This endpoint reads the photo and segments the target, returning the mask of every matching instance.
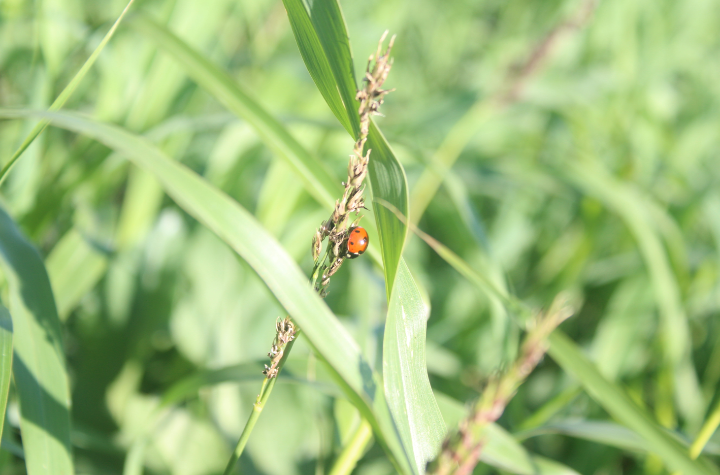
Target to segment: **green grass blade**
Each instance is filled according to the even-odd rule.
[[[97,249],[92,246],[74,227],[63,236],[46,259],[46,265],[55,296],[59,317],[64,322],[78,303],[96,284],[104,273],[107,267],[107,258]]]
[[[329,208],[334,205],[336,197],[341,195],[341,189],[338,182],[333,179],[323,163],[307,152],[297,140],[245,90],[230,76],[185,43],[166,28],[143,16],[134,17],[131,24],[168,53],[173,56],[188,75],[202,87],[215,97],[232,112],[248,121],[255,129],[265,143],[280,156],[286,159],[305,184],[307,189],[320,203]]]
[[[4,271],[10,287],[10,309],[12,313],[15,338],[14,345],[13,372],[20,403],[22,437],[28,475],[52,474],[71,475],[73,471],[70,437],[70,394],[61,334],[61,329],[48,276],[40,255],[23,236],[11,218],[4,210],[0,210],[0,253]]]
[[[120,128],[66,113],[35,113],[27,111],[0,109],[0,117],[18,118],[36,115],[50,119],[55,125],[90,136],[130,158],[134,163],[155,176],[169,195],[187,212],[214,232],[239,254],[257,273],[289,314],[300,326],[313,347],[328,363],[346,394],[373,426],[379,441],[387,450],[390,457],[402,453],[383,392],[380,379],[363,357],[357,344],[321,299],[308,285],[307,278],[288,254],[249,212],[186,167],[175,162],[145,140]],[[406,472],[403,460],[394,460]]]
[[[369,167],[369,176],[372,188],[373,198],[384,200],[392,204],[406,216],[408,211],[408,191],[407,180],[404,170],[392,151],[386,139],[371,120],[370,131],[367,145],[372,151]],[[377,225],[385,272],[386,290],[390,300],[397,271],[402,258],[402,254],[407,234],[407,226],[391,212],[383,207],[374,206],[373,210]]]
[[[628,451],[649,452],[647,442],[634,432],[629,429],[614,422],[604,421],[583,420],[584,421],[561,421],[514,434],[518,438],[522,440],[546,434],[560,434],[590,441]],[[705,447],[704,452],[710,455],[720,455],[720,446],[716,444],[711,444]],[[668,431],[670,435],[684,445],[688,443],[682,440],[678,434]]]
[[[357,137],[359,133],[359,122],[357,114],[351,114],[353,107],[346,107],[339,89],[336,85],[336,70],[330,62],[324,48],[328,41],[328,36],[319,37],[316,25],[329,17],[319,12],[311,17],[310,12],[301,0],[283,0],[290,22],[295,37],[302,57],[312,78],[334,115],[351,136]],[[334,4],[334,2],[322,1],[315,4]],[[352,68],[352,57],[349,62]],[[349,104],[356,104],[352,100]]]
[[[565,171],[569,179],[584,192],[597,198],[606,206],[621,217],[631,232],[637,243],[646,265],[652,282],[661,319],[661,330],[664,360],[672,371],[676,388],[677,407],[690,423],[691,426],[699,427],[706,407],[698,385],[696,373],[690,355],[691,339],[687,316],[682,304],[681,291],[661,240],[649,217],[651,213],[645,198],[633,188],[618,181],[593,160],[579,160],[568,164]]]
[[[3,428],[5,417],[5,413],[7,405],[12,372],[13,334],[12,320],[8,311],[4,306],[0,304],[0,439],[2,438]]]
[[[48,111],[57,111],[64,105],[77,88],[100,54],[112,37],[134,0],[130,0],[118,18],[100,43],[70,82],[51,105]],[[3,182],[12,166],[40,133],[48,126],[48,120],[41,120],[31,131],[20,146],[0,171],[0,184]]]
[[[393,295],[390,300],[383,342],[383,375],[388,402],[406,451],[412,462],[415,473],[425,473],[426,464],[436,456],[446,432],[444,422],[431,388],[427,373],[425,349],[427,316],[429,312],[421,297],[419,290],[405,263],[401,261]]]
[[[618,421],[639,435],[646,442],[648,449],[660,457],[670,470],[680,470],[686,475],[707,475],[720,473],[716,468],[705,462],[690,459],[685,447],[672,437],[653,420],[644,410],[639,407],[616,385],[604,378],[593,364],[570,339],[559,331],[555,331],[550,337],[551,346],[548,353],[564,370],[576,378],[583,386],[591,397]]]
[[[300,0],[283,0],[288,14],[299,49],[312,78],[334,114],[339,100],[344,104],[346,114],[353,125],[352,138],[356,139],[358,135],[358,104],[354,99],[356,92],[356,85],[347,31],[339,5],[336,0],[320,0],[313,2],[311,6]],[[408,211],[408,188],[405,172],[379,129],[372,122],[366,147],[372,150],[369,168],[369,177],[374,197],[388,201],[406,215]],[[373,211],[376,219],[385,273],[387,295],[390,299],[408,228],[386,209],[374,207]],[[334,85],[328,85],[332,78]]]

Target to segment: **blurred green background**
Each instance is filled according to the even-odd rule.
[[[720,34],[720,1],[604,0],[596,5],[578,1],[485,0],[341,1],[358,73],[385,29],[397,35],[388,87],[395,87],[376,120],[406,170],[411,191],[410,212],[424,230],[532,307],[547,306],[560,290],[571,290],[583,304],[563,329],[588,352],[606,377],[619,383],[664,426],[692,439],[719,398],[720,362]],[[122,474],[124,460],[162,397],[179,381],[189,381],[188,396],[168,410],[147,440],[145,474],[221,474],[252,406],[281,307],[252,270],[223,243],[166,197],[155,180],[93,140],[51,126],[23,154],[0,189],[0,202],[45,257],[61,319],[72,392],[73,441],[77,473]],[[126,19],[66,107],[143,135],[249,209],[309,274],[311,266],[310,238],[326,214],[286,163],[275,156],[250,127],[187,77],[173,59],[132,26],[132,16]],[[341,181],[353,143],[331,113],[303,65],[282,2],[272,0],[137,0],[130,10],[152,16],[235,78]],[[520,331],[502,307],[470,284],[411,233],[404,255],[430,306],[427,349],[430,380],[439,398],[464,402],[476,398],[484,380],[512,361]],[[125,1],[58,0],[0,1],[0,107],[47,109],[90,55],[125,6]],[[523,439],[527,449],[586,474],[669,474],[657,457],[609,442],[620,437],[608,414],[548,357],[513,399],[500,424]],[[315,381],[321,367],[301,338],[288,363],[292,378],[278,384],[240,462],[242,474],[326,474],[357,415],[332,385]],[[369,360],[381,368],[382,330],[387,309],[383,274],[367,256],[344,266],[332,281],[327,303],[352,332]],[[26,473],[19,457],[18,406],[12,391],[0,460],[0,474]],[[35,124],[33,120],[0,121],[0,163],[5,163]],[[381,449],[374,444],[360,462],[356,474],[395,473]],[[689,350],[688,362],[674,375],[662,364],[675,347]],[[506,473],[481,464],[475,473]],[[444,179],[436,195],[432,183],[440,174]]]

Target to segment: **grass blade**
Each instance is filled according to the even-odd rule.
[[[593,160],[579,160],[568,164],[565,171],[569,179],[584,192],[597,198],[606,206],[621,217],[632,234],[644,259],[652,282],[661,319],[661,330],[664,361],[673,374],[678,408],[688,421],[691,427],[699,427],[706,406],[700,391],[695,369],[690,355],[691,339],[687,316],[682,304],[681,291],[660,238],[655,230],[655,226],[648,218],[651,213],[644,197],[633,188],[618,181]]]
[[[77,88],[100,54],[112,37],[120,23],[132,4],[134,0],[130,0],[118,18],[100,43],[70,82],[51,105],[48,111],[57,111],[64,105]],[[20,146],[0,171],[0,185],[3,182],[12,166],[40,133],[48,126],[48,120],[41,120],[31,131]]]
[[[4,306],[0,304],[0,439],[2,438],[3,428],[5,417],[5,413],[7,405],[12,372],[13,334],[12,320],[8,311]]]
[[[46,259],[47,269],[53,288],[59,316],[62,321],[66,320],[69,314],[87,292],[91,290],[104,274],[108,264],[107,257],[89,243],[74,227],[63,236]]]
[[[37,115],[51,120],[55,125],[93,137],[107,146],[129,157],[134,163],[155,176],[169,195],[187,212],[214,232],[229,245],[253,268],[293,319],[299,324],[312,346],[327,362],[347,396],[361,411],[366,419],[372,424],[379,441],[386,449],[391,458],[402,451],[394,429],[379,377],[371,368],[360,352],[358,345],[317,294],[312,291],[305,276],[294,261],[272,236],[263,228],[249,212],[186,167],[175,162],[145,140],[120,128],[66,113],[35,113],[28,111],[0,109],[0,117],[19,118]],[[393,460],[398,464],[403,464],[404,460]]]
[[[429,313],[412,276],[404,261],[401,261],[394,291],[390,301],[383,342],[383,375],[388,403],[395,418],[396,424],[407,453],[412,462],[415,473],[425,473],[425,467],[430,460],[434,459],[445,435],[445,424],[432,391],[427,373],[425,349],[427,317]]]
[[[601,444],[619,448],[626,451],[648,452],[648,445],[645,440],[629,429],[614,422],[602,421],[584,420],[582,421],[561,421],[514,434],[518,438],[522,440],[546,434],[559,434],[595,442]],[[705,447],[704,452],[711,455],[720,455],[720,447],[716,443]],[[670,435],[685,445],[688,443],[681,439],[679,434],[668,431]]]
[[[22,437],[27,469],[29,475],[49,474],[72,475],[73,471],[70,438],[70,395],[61,335],[61,329],[48,276],[39,253],[23,236],[9,215],[0,208],[0,253],[4,271],[10,287],[10,309],[12,313],[15,338],[14,346],[13,371],[20,403]]]
[[[188,75],[202,87],[215,97],[232,112],[248,121],[255,129],[265,143],[276,153],[286,159],[305,184],[307,189],[320,203],[329,208],[335,204],[335,197],[341,194],[341,187],[331,176],[322,162],[307,152],[297,140],[245,90],[230,76],[189,46],[167,29],[146,17],[140,16],[133,18],[131,24],[160,47],[173,56]]]
[[[313,80],[333,113],[349,134],[355,138],[359,135],[359,122],[356,114],[348,113],[352,108],[347,105],[354,104],[354,100],[345,103],[336,84],[337,78],[335,74],[338,68],[331,64],[325,51],[328,41],[328,35],[319,36],[318,31],[325,31],[324,27],[318,30],[317,25],[331,15],[325,14],[316,7],[315,10],[318,14],[312,16],[302,1],[292,0],[283,0],[290,23],[302,57]],[[332,2],[315,2],[318,6],[323,3],[337,5]],[[331,48],[339,54],[346,50]],[[352,69],[352,58],[350,58],[350,66]],[[350,77],[354,78],[352,70]]]
[[[551,346],[548,353],[564,370],[576,378],[583,386],[590,396],[618,421],[635,432],[646,442],[648,449],[660,457],[669,469],[682,471],[686,475],[707,475],[720,473],[717,469],[708,463],[690,458],[685,447],[672,437],[663,429],[642,409],[637,406],[622,390],[602,376],[597,369],[568,337],[556,330],[550,337]]]

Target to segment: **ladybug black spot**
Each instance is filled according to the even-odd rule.
[[[350,242],[350,245],[354,245],[355,243],[354,242]]]

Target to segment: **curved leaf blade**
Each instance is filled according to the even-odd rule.
[[[406,175],[402,166],[396,158],[385,138],[371,120],[369,137],[366,146],[372,150],[368,176],[370,180],[374,199],[380,199],[392,204],[406,216],[408,212],[408,191]],[[377,225],[385,271],[386,289],[388,300],[390,301],[397,272],[402,260],[402,254],[407,234],[407,225],[394,214],[383,206],[374,206],[373,210]]]
[[[226,73],[190,47],[166,28],[143,16],[133,18],[132,25],[177,59],[188,75],[222,103],[229,110],[248,121],[255,129],[265,143],[282,157],[286,158],[291,166],[305,183],[308,191],[322,204],[328,207],[334,206],[336,196],[342,195],[340,185],[333,180],[325,165],[315,157],[309,154],[284,126],[271,115]]]
[[[20,232],[12,219],[4,210],[0,209],[0,258],[10,289],[10,308],[12,312],[15,341],[13,371],[20,403],[22,436],[27,470],[30,475],[51,473],[61,475],[72,475],[73,471],[70,438],[70,399],[69,384],[65,366],[60,324],[47,272],[39,254]]]
[[[313,22],[309,13],[302,1],[290,0],[283,0],[293,33],[298,43],[300,53],[313,80],[333,113],[341,124],[351,136],[356,137],[359,133],[359,127],[358,120],[352,121],[353,116],[349,114],[337,87],[333,69],[327,58],[323,53],[323,46]]]
[[[385,328],[383,344],[383,375],[388,403],[395,418],[399,433],[409,457],[413,461],[415,473],[425,473],[425,467],[435,456],[441,445],[446,432],[446,427],[430,384],[427,373],[425,349],[426,333],[426,322],[429,313],[409,270],[403,260],[400,265],[396,282],[396,288],[391,297]]]
[[[355,139],[359,136],[360,127],[355,96],[357,87],[355,79],[353,60],[349,42],[349,37],[339,4],[334,0],[313,0],[309,1],[293,0],[283,0],[295,36],[302,56],[314,81],[331,109],[339,102],[344,111],[342,119],[335,114],[351,136]],[[315,59],[310,64],[306,58]],[[350,127],[346,126],[345,122],[349,123]]]
[[[103,39],[70,82],[51,105],[48,111],[57,111],[64,105],[77,88],[87,73],[94,64],[100,54],[112,37],[117,28],[132,4],[134,0],[130,0],[108,32]],[[0,171],[0,184],[1,184],[14,164],[34,140],[37,136],[41,134],[48,124],[48,120],[43,120],[38,122],[28,135],[23,142]]]
[[[357,344],[319,296],[311,288],[305,276],[294,261],[271,234],[266,231],[251,214],[228,196],[215,188],[187,167],[174,161],[145,140],[118,127],[101,123],[67,113],[36,113],[28,111],[0,109],[0,117],[15,118],[37,115],[50,119],[55,125],[93,137],[111,148],[128,156],[131,161],[156,177],[170,197],[188,213],[219,236],[252,267],[293,319],[297,322],[315,350],[324,357],[347,396],[362,412],[364,417],[372,424],[379,441],[387,450],[392,460],[406,472],[404,460],[395,460],[392,455],[402,453],[385,398],[379,377],[363,357]]]
[[[670,469],[682,471],[686,475],[707,475],[720,473],[716,468],[700,460],[691,460],[688,454],[686,448],[655,423],[653,419],[642,409],[637,406],[621,389],[603,377],[594,365],[567,336],[557,330],[550,335],[549,340],[551,344],[548,353],[563,369],[579,381],[591,397],[618,421],[637,433],[647,444],[648,448],[662,459]]]
[[[7,309],[0,303],[0,440],[2,437],[5,415],[8,399],[12,369],[13,335],[12,319]]]

